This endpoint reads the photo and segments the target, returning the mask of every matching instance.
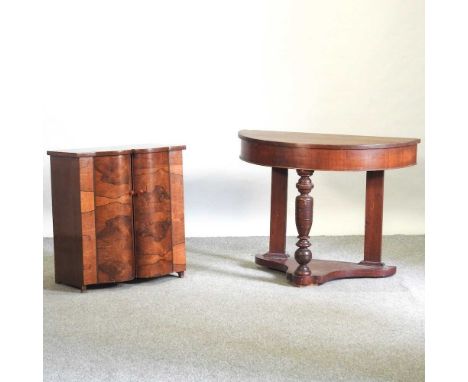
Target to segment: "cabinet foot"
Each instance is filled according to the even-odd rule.
[[[183,271],[179,272],[177,272],[179,278],[183,278],[185,274],[185,272]]]

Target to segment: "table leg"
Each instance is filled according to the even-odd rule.
[[[263,256],[266,258],[270,257],[281,258],[287,258],[286,251],[286,237],[287,215],[287,197],[288,175],[288,169],[282,168],[272,168],[271,187],[271,204],[270,227],[269,252]]]
[[[332,280],[347,278],[374,277],[387,277],[396,273],[396,267],[381,264],[382,221],[383,201],[383,171],[371,171],[367,173],[365,249],[364,261],[360,263],[355,263],[340,261],[312,259],[309,236],[313,218],[313,199],[309,194],[313,187],[310,177],[315,171],[309,170],[296,170],[300,178],[296,186],[300,194],[296,198],[296,224],[299,235],[298,236],[297,249],[293,258],[283,254],[273,254],[257,255],[255,259],[257,264],[286,273],[288,281],[297,286],[306,286],[312,284],[319,285]],[[273,171],[272,194],[272,218],[277,211],[279,216],[285,219],[279,219],[275,225],[272,221],[271,228],[272,237],[276,237],[278,241],[270,240],[270,249],[283,250],[285,242],[280,239],[285,237],[286,221],[285,205],[281,204],[286,198],[285,185],[274,187],[282,181],[275,180],[277,175]],[[282,197],[278,199],[278,189],[283,189]],[[283,232],[277,237],[278,232]],[[284,211],[283,215],[278,211]],[[275,200],[279,201],[277,206]]]
[[[313,199],[309,194],[313,188],[313,184],[310,177],[314,172],[313,170],[296,170],[300,178],[296,186],[300,194],[296,198],[296,225],[299,235],[297,244],[298,248],[295,252],[295,259],[299,265],[294,272],[291,278],[292,282],[297,285],[310,285],[312,282],[311,272],[308,265],[312,258],[312,253],[309,248],[311,244],[309,240],[309,235],[312,224],[313,214]]]
[[[384,265],[381,261],[382,233],[383,211],[384,179],[384,171],[368,171],[366,175],[366,196],[365,219],[364,259],[360,264],[373,265]]]

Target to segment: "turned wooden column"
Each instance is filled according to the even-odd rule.
[[[313,184],[310,177],[314,172],[313,170],[302,170],[300,169],[296,171],[300,178],[296,186],[300,194],[296,198],[296,208],[295,215],[296,225],[298,232],[298,241],[296,244],[298,248],[295,252],[295,260],[299,264],[292,277],[293,283],[297,285],[308,285],[312,283],[311,272],[308,265],[312,258],[312,253],[309,248],[311,244],[309,240],[309,235],[312,224],[313,210],[313,199],[309,194],[313,188]]]
[[[365,219],[364,259],[360,264],[373,265],[384,265],[381,261],[382,235],[384,188],[384,171],[367,171],[366,176],[366,196]]]
[[[288,175],[288,169],[282,168],[278,168],[272,167],[271,188],[271,204],[270,225],[270,229],[269,252],[264,256],[279,258],[286,258],[286,237],[287,215],[287,197]]]

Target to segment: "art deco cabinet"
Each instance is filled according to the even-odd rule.
[[[137,278],[147,278],[176,273],[182,278],[186,268],[184,222],[182,152],[186,146],[147,147],[98,150],[50,151],[53,220],[54,242],[55,281],[85,290],[87,285],[128,281]]]

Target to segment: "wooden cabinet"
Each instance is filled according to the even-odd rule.
[[[100,150],[48,151],[51,161],[52,205],[53,213],[55,281],[85,290],[87,285],[120,282],[140,278],[156,277],[176,272],[182,277],[186,268],[185,251],[182,153],[184,146]]]

